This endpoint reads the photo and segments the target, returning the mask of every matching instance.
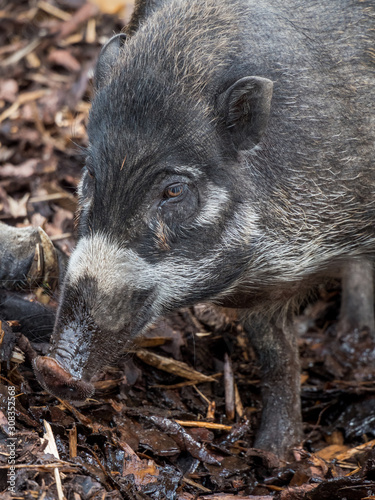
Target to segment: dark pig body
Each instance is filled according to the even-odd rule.
[[[69,264],[49,356],[36,360],[36,372],[43,385],[58,396],[80,399],[92,393],[92,379],[104,364],[113,363],[156,318],[180,307],[204,301],[243,309],[243,322],[263,366],[263,415],[256,445],[282,454],[301,439],[298,351],[292,325],[292,309],[314,286],[340,273],[343,266],[357,259],[372,268],[375,249],[374,221],[375,217],[373,160],[375,133],[374,108],[375,1],[259,1],[174,0],[138,3],[139,18],[133,19],[128,36],[116,36],[103,49],[96,72],[97,92],[93,102],[88,129],[90,144],[80,190],[80,238]]]

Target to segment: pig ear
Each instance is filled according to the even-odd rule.
[[[94,82],[95,87],[97,90],[103,87],[108,80],[111,73],[112,69],[119,57],[121,48],[123,47],[127,37],[123,32],[114,36],[102,47],[97,64],[95,69]]]
[[[229,132],[236,151],[252,149],[259,141],[267,125],[270,112],[273,84],[269,79],[253,76],[251,77],[245,77],[237,81],[220,96],[219,105],[225,125]]]

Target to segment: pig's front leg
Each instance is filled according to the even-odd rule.
[[[360,331],[367,328],[372,335],[375,336],[374,316],[374,282],[373,284],[374,274],[373,263],[365,257],[361,258],[347,262],[343,268],[342,275],[342,298],[340,314],[340,319],[338,327],[339,334],[345,334],[354,332],[356,330]]]
[[[300,365],[298,348],[293,326],[291,319],[282,321],[265,319],[259,316],[249,315],[243,324],[261,364],[261,377],[262,411],[261,422],[254,445],[255,447],[273,452],[281,458],[285,458],[292,447],[300,444],[302,437],[302,426],[300,392]]]
[[[66,256],[56,249],[47,235],[41,228],[28,227],[20,228],[9,226],[0,222],[0,288],[13,289],[18,289],[27,285],[36,288],[43,282],[48,283],[52,290],[57,286],[58,278],[58,269],[60,263],[60,269],[63,270],[67,260]]]

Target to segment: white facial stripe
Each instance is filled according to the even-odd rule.
[[[194,263],[185,260],[181,260],[172,257],[160,263],[150,264],[132,250],[120,248],[117,243],[100,234],[96,234],[92,237],[85,237],[80,240],[69,261],[67,273],[68,283],[72,285],[76,284],[80,278],[94,278],[97,282],[100,290],[106,293],[113,293],[118,287],[117,283],[126,280],[126,287],[142,289],[168,281],[172,284],[174,280],[169,278],[176,272],[177,282],[192,274],[191,267],[196,267]],[[181,284],[177,283],[179,289]]]
[[[70,259],[67,272],[67,283],[72,286],[76,285],[81,278],[95,278],[99,291],[108,296],[128,291],[157,288],[157,294],[156,301],[153,308],[156,312],[162,305],[182,298],[196,286],[197,282],[204,281],[213,274],[220,256],[216,253],[215,249],[202,259],[193,261],[171,256],[155,264],[150,264],[139,256],[132,250],[119,248],[117,244],[103,235],[97,234],[92,237],[85,237],[80,240]]]
[[[227,204],[229,200],[229,196],[227,191],[222,187],[217,186],[212,184],[208,184],[205,193],[205,203],[202,209],[195,222],[195,226],[208,225],[215,224],[220,217]]]
[[[149,288],[150,278],[146,279],[144,270],[150,266],[132,250],[119,248],[117,243],[110,241],[105,235],[97,234],[92,237],[86,237],[81,239],[78,244],[70,259],[67,274],[69,284],[75,285],[79,279],[84,277],[93,278],[97,281],[99,289],[104,293],[110,294],[114,293],[121,283],[121,278],[126,276],[127,284],[132,285],[131,281],[136,277],[139,288]]]
[[[173,167],[173,169],[177,174],[184,175],[189,175],[194,178],[198,178],[202,173],[198,166],[190,167],[192,166],[177,166]]]
[[[79,183],[77,187],[77,191],[79,203],[79,206],[81,210],[88,210],[92,204],[92,197],[90,197],[85,201],[84,202],[83,191],[83,187],[84,179],[86,174],[84,174],[81,178]]]
[[[250,243],[250,240],[260,235],[258,228],[258,222],[259,218],[251,205],[242,205],[234,215],[232,220],[227,225],[222,238],[222,244],[226,247],[234,248],[239,245],[242,246]]]
[[[78,198],[82,198],[82,194],[83,178],[85,176],[82,176],[78,184],[77,189]]]

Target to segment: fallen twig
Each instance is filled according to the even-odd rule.
[[[204,446],[193,438],[177,421],[173,421],[168,419],[155,416],[151,416],[150,420],[174,439],[180,448],[187,451],[195,458],[209,464],[220,465],[220,461],[223,457],[216,456],[211,452],[207,450]]]
[[[181,479],[183,480],[181,481],[190,486],[192,486],[206,493],[211,493],[211,490],[192,480],[188,478],[184,477]]]
[[[235,416],[235,396],[234,381],[234,377],[232,368],[231,361],[227,353],[225,354],[224,369],[224,376],[225,398],[225,405],[226,415],[229,420],[234,420]]]
[[[45,433],[43,437],[48,443],[45,449],[45,453],[49,453],[59,460],[59,455],[56,444],[52,429],[49,423],[45,419],[44,421]],[[57,467],[54,470],[54,474],[58,496],[58,500],[64,500],[65,498],[63,491],[60,473]]]
[[[144,362],[159,369],[183,378],[196,381],[213,382],[217,381],[213,377],[205,375],[191,368],[185,363],[169,358],[162,356],[156,354],[143,349],[138,349],[136,352],[137,357],[138,357]]]
[[[201,421],[191,421],[175,420],[175,422],[184,427],[200,427],[209,429],[213,429],[227,431],[231,431],[232,427],[232,426],[221,424],[209,422]]]

